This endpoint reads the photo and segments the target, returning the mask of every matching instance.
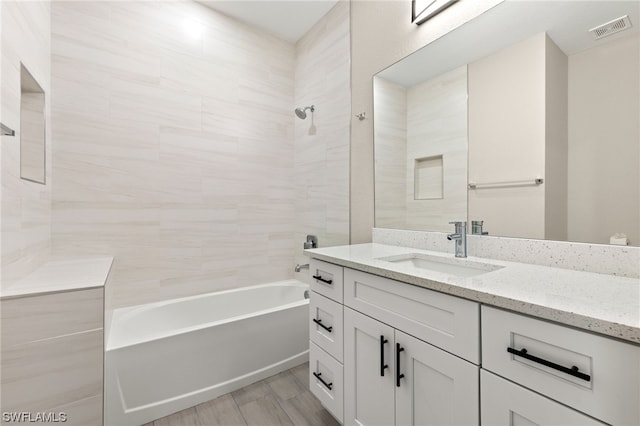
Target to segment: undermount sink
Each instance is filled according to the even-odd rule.
[[[462,277],[471,277],[490,272],[503,268],[502,266],[479,262],[469,260],[460,258],[450,258],[435,256],[419,253],[410,253],[406,254],[379,258],[377,259],[405,266],[409,269],[414,269],[426,271],[431,271],[454,275]]]

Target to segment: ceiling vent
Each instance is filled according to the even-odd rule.
[[[632,25],[629,19],[628,14],[619,18],[617,18],[606,23],[593,28],[589,30],[596,40],[600,39],[630,28]]]

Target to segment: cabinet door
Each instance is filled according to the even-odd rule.
[[[526,426],[541,425],[588,426],[605,425],[596,420],[572,409],[499,377],[483,369],[481,374],[482,416],[482,424],[500,426]]]
[[[397,348],[393,346],[399,373],[405,375],[396,384],[396,425],[479,425],[479,367],[411,336],[396,330],[395,337]]]
[[[344,424],[349,425],[381,425],[388,426],[394,424],[394,362],[393,358],[394,336],[394,329],[371,318],[345,307],[344,312],[344,402]],[[384,364],[389,367],[383,369]]]

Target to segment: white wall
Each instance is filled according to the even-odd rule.
[[[546,74],[545,97],[546,101],[545,114],[545,234],[545,239],[566,241],[568,229],[568,214],[567,210],[568,184],[567,166],[568,162],[568,58],[547,35],[545,43],[545,62]]]
[[[1,196],[2,236],[1,280],[4,287],[39,267],[49,257],[50,247],[52,178],[51,169],[52,140],[51,135],[51,62],[50,3],[42,1],[27,2],[23,1],[1,1],[0,6],[2,10],[1,72],[1,114],[3,123],[16,131],[15,137],[1,136],[1,173],[2,177]],[[46,130],[46,186],[20,179],[20,65],[21,61],[46,92],[45,102]]]
[[[423,25],[417,26],[410,23],[411,11],[411,2],[404,0],[382,1],[369,1],[353,0],[351,6],[351,46],[352,52],[351,83],[352,120],[351,143],[351,243],[367,242],[371,240],[371,230],[374,224],[373,120],[359,121],[352,116],[365,111],[368,117],[372,117],[373,101],[372,76],[388,66],[466,22],[503,0],[462,1],[455,4]]]
[[[526,182],[524,185],[469,189],[469,220],[484,220],[484,230],[492,235],[544,239],[567,240],[567,57],[544,32],[494,54],[469,64],[469,182],[480,183]],[[533,185],[536,178],[544,179],[543,185]]]
[[[296,43],[295,84],[295,107],[315,106],[315,113],[307,112],[307,119],[301,120],[294,115],[293,107],[288,111],[294,124],[294,167],[295,229],[293,247],[296,263],[308,263],[308,258],[302,254],[303,244],[308,233],[318,237],[320,247],[349,244],[349,178],[350,94],[350,51],[349,22],[350,2],[340,1]]]
[[[293,236],[295,219],[293,111],[295,46],[219,14],[195,2],[102,2],[53,2],[53,114],[55,143],[53,247],[56,255],[107,254],[116,256],[106,299],[110,308],[284,279],[293,276]]]
[[[569,148],[568,185],[569,201],[568,206],[569,218],[568,239],[574,241],[608,243],[610,236],[616,233],[625,233],[633,245],[640,245],[640,172],[638,167],[640,156],[640,130],[638,126],[640,113],[640,32],[634,35],[609,42],[569,57]]]
[[[545,45],[546,35],[542,33],[472,63],[468,65],[469,85],[469,183],[487,183],[532,180],[545,177],[545,136],[546,98]],[[469,220],[483,220],[485,230],[492,235],[504,235],[531,238],[544,238],[545,226],[545,185],[469,190]]]

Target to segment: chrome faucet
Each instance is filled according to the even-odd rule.
[[[307,269],[309,268],[309,264],[302,264],[304,265],[297,264],[295,268],[295,272],[301,272],[302,269]]]
[[[466,234],[466,221],[456,221],[452,222],[448,222],[455,225],[455,233],[447,235],[447,239],[455,241],[455,257],[467,257]]]

